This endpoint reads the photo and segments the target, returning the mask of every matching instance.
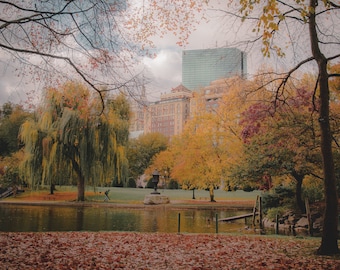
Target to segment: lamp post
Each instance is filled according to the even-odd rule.
[[[164,190],[167,186],[167,177],[168,179],[167,173],[168,173],[165,169],[164,174],[164,180],[163,191],[164,193]]]
[[[154,187],[154,191],[150,192],[152,193],[148,195],[145,195],[144,202],[144,204],[153,205],[162,204],[166,204],[170,202],[169,198],[168,197],[164,195],[160,195],[159,191],[158,193],[157,190],[157,186],[159,182],[160,174],[158,170],[156,169],[155,169],[152,174],[152,177],[151,182],[153,183]]]
[[[195,199],[195,187],[194,186],[192,190],[193,190],[192,200],[193,199]]]
[[[157,192],[157,187],[159,180],[160,175],[157,169],[154,169],[156,170],[152,173],[153,177],[152,182],[154,185],[154,191],[150,193],[153,194],[159,194],[161,193]]]

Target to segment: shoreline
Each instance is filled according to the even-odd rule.
[[[11,199],[0,200],[0,205],[18,205],[41,206],[53,206],[82,207],[98,207],[119,208],[142,209],[162,208],[177,209],[186,209],[209,210],[219,209],[226,210],[253,210],[252,201],[240,201],[232,200],[212,202],[191,200],[173,200],[167,204],[147,205],[142,202],[138,203],[126,203],[111,201],[113,202],[86,201],[82,202],[74,201],[66,201],[44,200],[29,200],[10,198]]]

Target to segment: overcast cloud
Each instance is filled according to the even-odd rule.
[[[189,44],[184,48],[176,45],[177,40],[175,36],[169,35],[161,39],[156,37],[154,41],[157,49],[157,57],[153,58],[144,57],[143,62],[145,67],[146,85],[145,85],[147,97],[151,101],[159,99],[160,93],[170,92],[172,88],[177,87],[182,81],[181,75],[182,73],[182,49],[204,49],[229,46],[232,47],[236,44],[240,45],[238,42],[241,38],[246,39],[248,33],[251,33],[251,29],[246,29],[253,26],[244,25],[241,27],[238,25],[229,23],[218,17],[219,13],[211,12],[209,22],[203,21],[192,34],[189,39]],[[18,74],[15,69],[15,64],[7,61],[3,57],[0,66],[0,104],[9,101],[16,103],[24,102],[27,97],[25,93],[36,91],[41,85],[29,83],[30,78],[17,76]],[[239,46],[240,49],[247,52],[247,65],[248,73],[254,74],[259,67],[265,62],[260,52],[260,48],[251,48]],[[265,61],[278,65],[279,61],[272,58]],[[280,64],[286,64],[281,61]]]
[[[14,103],[18,103],[22,102],[26,100],[26,96],[23,88],[25,85],[23,82],[23,78],[18,77],[18,74],[14,66],[7,62],[0,62],[0,104],[2,104],[8,101],[10,101]]]

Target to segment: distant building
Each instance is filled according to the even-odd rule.
[[[159,101],[153,102],[146,101],[145,92],[144,88],[141,96],[133,100],[131,106],[132,114],[130,124],[130,138],[138,137],[139,135],[154,132],[159,132],[170,138],[175,135],[181,134],[185,124],[189,118],[200,112],[204,108],[205,111],[212,111],[217,108],[219,99],[228,88],[227,79],[237,76],[245,78],[247,73],[247,61],[246,54],[237,48],[219,48],[215,49],[193,50],[185,50],[182,54],[182,79],[183,83],[166,94],[161,94]]]
[[[228,82],[232,79],[230,78],[226,78],[213,81],[207,86],[202,88],[198,91],[194,92],[190,104],[190,117],[194,117],[196,115],[201,113],[203,108],[205,112],[214,112],[218,108],[220,100],[223,96],[228,90],[229,86]]]
[[[144,133],[144,112],[149,103],[146,99],[145,90],[144,86],[140,95],[132,96],[129,100],[131,113],[130,118],[130,125],[129,130],[130,134],[130,138],[136,138],[140,135]]]
[[[245,53],[236,48],[217,48],[215,49],[187,50],[182,51],[182,84],[190,90],[197,91],[201,88],[209,86],[210,82],[223,78],[227,78],[237,76],[245,77],[247,73],[247,58]]]
[[[190,119],[202,113],[209,112],[213,113],[218,111],[218,109],[220,102],[224,95],[226,95],[232,85],[240,82],[239,78],[235,77],[231,78],[226,78],[213,81],[207,86],[200,89],[199,91],[193,92],[193,96],[190,101]]]
[[[147,108],[147,103],[140,103],[137,101],[134,101],[130,102],[130,109],[131,111],[129,132],[130,132],[130,138],[136,138],[140,135],[144,133],[144,113],[146,106]]]
[[[149,104],[149,106],[145,108],[144,115],[144,133],[158,132],[161,133],[167,137],[170,138],[175,135],[182,133],[184,126],[190,115],[190,100],[192,96],[192,92],[186,88],[182,84],[171,90],[171,93],[165,94],[160,95],[160,101],[153,102]]]

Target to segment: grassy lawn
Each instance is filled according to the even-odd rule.
[[[132,188],[99,187],[87,187],[85,194],[87,200],[90,201],[100,202],[104,201],[104,192],[109,189],[110,190],[109,195],[111,203],[143,203],[144,197],[152,192],[154,189]],[[15,198],[9,198],[9,200],[15,199],[16,200],[44,200],[67,201],[75,200],[77,196],[77,187],[73,186],[56,186],[56,190],[53,195],[51,195],[48,187],[38,191],[31,191],[29,190],[23,193],[18,194]],[[204,190],[195,190],[195,200],[193,200],[193,191],[187,190],[181,190],[159,189],[160,194],[169,197],[170,201],[198,202],[210,202],[209,192]],[[234,201],[243,202],[255,202],[257,195],[260,195],[260,191],[246,192],[240,190],[229,192],[222,190],[215,190],[215,200],[218,202]]]
[[[99,199],[103,198],[105,190],[110,189],[109,196],[111,200],[116,201],[143,201],[145,196],[149,194],[154,190],[150,189],[145,189],[123,188],[101,188],[97,190],[103,195]],[[246,200],[246,201],[250,200],[255,201],[257,196],[261,193],[257,191],[251,192],[237,191],[231,192],[227,192],[223,190],[215,190],[215,201],[235,200],[239,201]],[[167,190],[159,189],[160,194],[163,195],[168,196],[170,200],[192,200],[193,192],[189,190]],[[199,201],[209,201],[210,199],[208,191],[202,190],[195,190],[195,199]]]

